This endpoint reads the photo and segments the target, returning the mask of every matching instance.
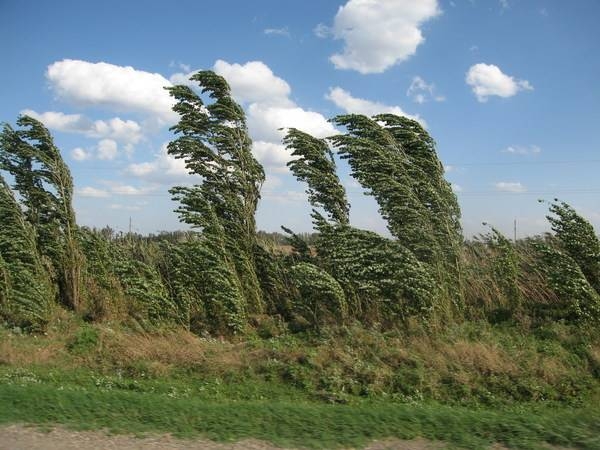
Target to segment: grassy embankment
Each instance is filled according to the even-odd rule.
[[[62,424],[77,428],[105,428],[117,432],[170,432],[183,436],[202,436],[218,440],[236,440],[250,437],[267,440],[277,444],[314,447],[359,446],[373,439],[392,437],[408,439],[418,436],[466,448],[482,448],[496,442],[515,448],[539,448],[544,443],[585,448],[600,448],[600,409],[597,405],[597,379],[600,369],[600,344],[585,333],[559,324],[532,332],[519,327],[466,323],[433,335],[416,326],[403,332],[385,333],[354,327],[327,332],[320,336],[277,334],[275,329],[262,330],[263,335],[231,341],[198,337],[182,332],[142,333],[108,325],[86,325],[65,314],[53,322],[45,336],[20,334],[7,330],[0,331],[0,423],[21,422],[45,425]]]

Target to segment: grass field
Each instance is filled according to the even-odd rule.
[[[190,392],[178,394],[174,389],[137,390],[100,387],[92,388],[74,384],[61,386],[23,378],[0,385],[0,423],[18,422],[45,425],[60,424],[79,429],[105,429],[119,433],[171,433],[183,437],[199,436],[220,441],[232,441],[248,438],[265,440],[281,446],[298,446],[312,448],[357,447],[376,439],[391,437],[406,439],[422,437],[464,448],[486,448],[495,442],[511,448],[543,448],[544,443],[587,449],[600,449],[600,408],[563,409],[529,406],[491,410],[444,406],[430,403],[406,404],[375,402],[362,402],[350,405],[334,405],[282,397],[262,400],[210,398]]]
[[[509,448],[547,448],[547,444],[569,448],[600,449],[600,407],[597,400],[599,344],[560,325],[533,334],[519,328],[493,327],[483,324],[466,324],[430,339],[418,329],[402,334],[385,334],[360,328],[319,336],[288,335],[232,341],[199,337],[183,332],[142,333],[106,325],[87,325],[67,316],[56,322],[45,335],[31,335],[0,328],[0,423],[36,424],[45,427],[61,425],[77,429],[104,429],[119,433],[172,433],[183,438],[200,437],[221,441],[235,441],[254,438],[289,447],[327,448],[364,446],[370,441],[388,438],[409,439],[420,437],[458,448],[485,448],[497,443]]]

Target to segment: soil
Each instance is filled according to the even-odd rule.
[[[130,435],[113,435],[100,431],[74,431],[59,427],[49,429],[20,425],[0,426],[0,450],[139,450],[181,450],[275,450],[280,448],[266,442],[255,440],[245,440],[233,443],[221,443],[200,439],[179,439],[169,435],[163,435],[148,437],[138,437]],[[372,442],[365,450],[430,450],[444,448],[440,445],[421,439],[407,441],[392,439]]]

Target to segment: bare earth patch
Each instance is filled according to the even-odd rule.
[[[135,450],[180,450],[275,450],[280,448],[266,442],[255,440],[245,440],[233,443],[217,443],[209,440],[197,439],[190,440],[184,439],[178,439],[168,435],[140,438],[129,435],[110,435],[100,431],[74,431],[59,427],[53,429],[49,431],[43,431],[38,428],[20,425],[0,426],[0,450]],[[407,441],[403,440],[389,439],[374,442],[365,448],[365,450],[430,450],[444,448],[440,445],[421,439]]]

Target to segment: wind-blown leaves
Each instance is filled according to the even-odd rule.
[[[20,326],[31,327],[43,327],[48,319],[54,295],[49,276],[43,265],[37,250],[34,231],[33,227],[26,221],[20,207],[6,182],[0,175],[0,244],[0,316],[10,323]]]
[[[17,122],[21,129],[14,130],[6,124],[0,136],[0,168],[9,172],[14,177],[14,186],[20,196],[26,219],[34,228],[39,251],[51,261],[59,287],[60,298],[63,304],[78,311],[81,301],[80,297],[82,256],[78,243],[75,215],[72,205],[73,182],[70,172],[47,129],[39,121],[27,116],[21,116]]]
[[[287,148],[291,150],[294,158],[287,164],[291,171],[298,180],[308,184],[307,192],[310,204],[314,207],[323,207],[330,219],[339,224],[348,224],[349,206],[344,189],[336,173],[336,168],[334,158],[325,140],[315,138],[308,134],[291,127],[286,135],[283,141]]]
[[[459,253],[462,237],[459,220],[460,212],[456,198],[449,184],[443,177],[443,168],[437,156],[433,140],[417,121],[389,114],[383,114],[370,118],[360,115],[345,115],[334,117],[333,122],[346,128],[347,132],[330,138],[342,158],[348,160],[352,175],[378,203],[382,217],[388,222],[388,228],[393,236],[416,256],[418,260],[428,265],[445,292],[445,297],[457,306],[461,304]]]
[[[210,71],[201,71],[191,77],[214,102],[205,105],[200,96],[187,86],[175,86],[168,89],[177,102],[174,109],[181,117],[179,123],[171,129],[179,136],[168,145],[168,152],[178,158],[183,158],[190,173],[201,176],[201,184],[193,187],[176,187],[171,191],[180,205],[177,211],[183,221],[201,230],[206,262],[204,269],[213,273],[217,279],[210,282],[214,288],[205,293],[211,301],[219,303],[224,310],[233,331],[241,331],[247,312],[260,313],[264,308],[264,301],[255,266],[254,251],[257,244],[256,236],[255,213],[264,177],[263,169],[253,156],[243,109],[232,99],[229,87],[224,79]]]
[[[549,210],[554,216],[547,216],[552,228],[565,252],[578,264],[589,283],[600,294],[600,241],[597,236],[592,225],[575,211],[571,206],[564,202],[556,201],[550,204]]]
[[[293,311],[318,329],[320,325],[328,322],[333,323],[339,323],[343,321],[347,314],[347,307],[344,292],[338,281],[326,272],[313,264],[302,262],[292,267],[291,270],[292,279],[300,293],[300,297],[293,303]]]
[[[317,241],[319,262],[341,285],[346,293],[349,309],[355,318],[365,321],[380,321],[393,324],[412,316],[427,318],[431,313],[438,295],[435,282],[425,265],[416,259],[412,253],[397,241],[388,239],[373,232],[358,229],[345,225],[334,226],[322,222],[319,226],[320,234]]]

